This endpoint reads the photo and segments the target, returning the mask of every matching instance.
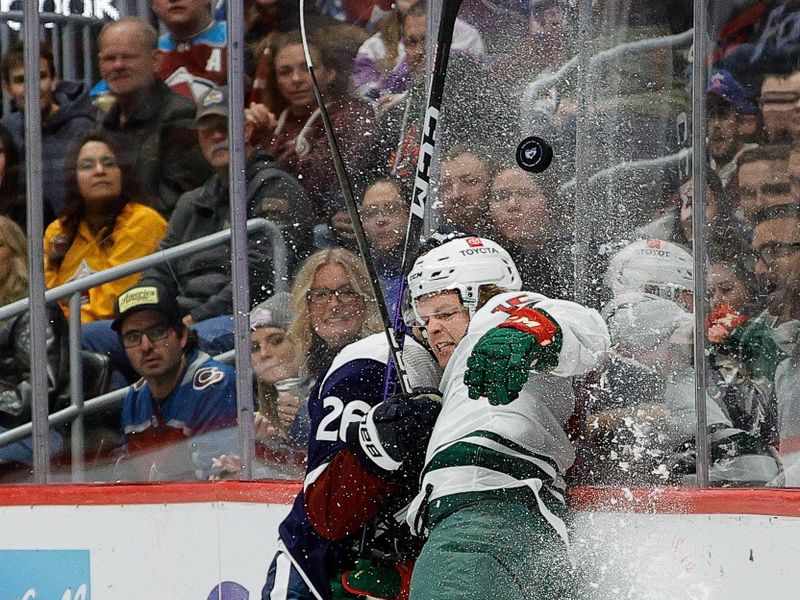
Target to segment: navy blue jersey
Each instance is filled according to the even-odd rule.
[[[385,334],[375,334],[346,347],[336,356],[324,377],[312,391],[308,403],[310,426],[307,470],[302,493],[298,495],[290,512],[279,528],[281,545],[316,597],[322,600],[331,599],[330,581],[342,571],[353,566],[361,539],[361,527],[379,514],[394,514],[397,500],[403,497],[401,485],[383,480],[366,469],[348,448],[346,438],[348,426],[360,421],[372,407],[382,401],[388,346]],[[412,386],[437,386],[441,373],[432,356],[411,338],[407,338],[403,353]]]
[[[346,450],[345,435],[348,425],[361,419],[371,406],[380,402],[386,363],[386,345],[372,336],[345,348],[334,360],[326,376],[312,390],[308,403],[311,426],[309,440],[307,474],[304,483],[304,490],[324,472],[332,458],[341,451]],[[290,512],[279,528],[280,539],[295,565],[318,598],[328,600],[331,596],[329,581],[351,561],[357,541],[355,535],[339,541],[328,540],[315,531],[306,513],[304,492],[300,492]]]

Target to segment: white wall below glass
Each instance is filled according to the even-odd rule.
[[[276,546],[278,528],[299,485],[283,483],[233,483],[209,484],[164,484],[145,486],[57,486],[16,488],[18,501],[0,500],[0,522],[4,523],[0,546],[0,599],[59,598],[63,600],[169,598],[206,600],[216,585],[225,580],[257,600]],[[632,490],[584,488],[572,491],[578,511],[573,520],[572,542],[575,561],[586,572],[587,599],[675,600],[739,600],[796,598],[800,553],[800,490]],[[51,497],[45,505],[37,495]]]

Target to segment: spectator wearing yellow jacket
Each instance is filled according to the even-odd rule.
[[[44,238],[46,286],[54,287],[141,257],[154,252],[166,231],[166,221],[158,212],[134,200],[141,197],[140,188],[125,152],[112,133],[99,131],[86,134],[76,145],[68,158],[65,170],[66,204],[63,214],[47,227]],[[141,275],[136,274],[84,291],[81,309],[81,321],[85,323],[113,317],[115,301],[118,295],[136,283]],[[65,301],[61,307],[68,315],[68,307]]]

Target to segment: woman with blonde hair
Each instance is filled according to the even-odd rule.
[[[21,313],[0,321],[0,433],[30,422],[32,406],[31,388],[29,383],[31,370],[29,311]],[[0,305],[6,305],[27,296],[28,268],[26,238],[20,227],[8,217],[0,216]],[[69,384],[68,351],[65,319],[56,305],[49,305],[46,328],[47,374],[49,407],[51,412],[62,408],[63,394]],[[6,471],[12,471],[18,465],[31,465],[33,454],[31,436],[0,448],[0,462],[3,466],[0,479],[4,479]],[[50,429],[50,455],[57,455],[63,448],[63,437],[59,432]],[[21,472],[28,472],[24,467]]]
[[[350,251],[336,247],[318,251],[309,257],[295,276],[291,302],[294,318],[287,333],[296,341],[299,357],[305,357],[302,368],[303,372],[317,379],[324,374],[333,358],[344,346],[366,336],[381,330],[380,318],[370,286],[368,276],[360,258]]]
[[[5,216],[0,216],[0,307],[15,301],[27,295],[28,276],[26,238],[20,227],[11,219]]]
[[[254,418],[254,426],[257,443],[256,454],[261,458],[253,468],[258,477],[302,477],[303,465],[295,460],[298,456],[295,450],[306,446],[309,430],[308,390],[312,388],[311,399],[316,392],[313,383],[322,379],[336,355],[344,346],[381,330],[380,318],[369,284],[367,273],[358,256],[342,248],[330,248],[317,252],[307,259],[296,275],[291,293],[290,310],[283,305],[284,300],[276,296],[256,307],[251,314],[252,361],[257,381],[257,398],[258,410]],[[243,466],[238,455],[224,455],[214,460],[212,480],[238,476]],[[289,312],[294,316],[285,330]],[[282,383],[291,389],[282,390]]]

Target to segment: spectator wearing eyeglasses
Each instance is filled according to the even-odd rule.
[[[68,157],[65,175],[66,205],[61,217],[48,226],[44,234],[45,267],[45,280],[48,287],[54,287],[147,255],[155,251],[166,232],[167,224],[163,217],[153,209],[141,204],[142,196],[131,164],[119,139],[109,132],[97,131],[88,133],[80,139]],[[81,320],[84,324],[113,317],[114,301],[119,294],[139,280],[138,273],[91,288],[83,293],[81,309]],[[68,304],[64,302],[62,308],[68,316]]]
[[[796,202],[771,208],[757,214],[752,236],[752,247],[757,257],[755,269],[766,311],[759,319],[773,327],[772,336],[786,355],[774,371],[774,384],[778,407],[778,427],[780,438],[780,452],[786,471],[785,485],[797,486],[800,481],[800,378],[800,206]]]
[[[411,192],[398,178],[378,178],[365,187],[361,200],[360,211],[365,232],[372,246],[372,252],[385,298],[391,312],[398,301],[402,278],[401,266],[404,240],[408,221]]]
[[[124,437],[124,459],[114,478],[132,480],[157,480],[207,478],[211,468],[211,459],[235,448],[235,435],[205,436],[202,442],[189,438],[235,428],[237,419],[235,373],[231,367],[215,360],[197,349],[197,336],[183,324],[178,303],[166,288],[154,282],[133,287],[118,297],[112,327],[118,336],[130,363],[141,379],[129,389],[123,405],[121,421]]]
[[[288,329],[288,335],[295,340],[301,363],[301,373],[317,379],[325,373],[336,354],[346,345],[368,335],[381,330],[379,314],[369,286],[368,276],[360,260],[355,254],[340,248],[332,248],[316,252],[304,264],[295,276],[291,303],[294,319]]]
[[[218,245],[151,268],[142,273],[142,282],[155,281],[169,289],[181,308],[185,325],[193,327],[198,333],[202,349],[215,355],[233,348],[233,316],[230,246]],[[196,110],[195,125],[202,150],[216,173],[204,185],[181,196],[170,219],[166,232],[159,245],[160,249],[172,248],[225,229],[230,225],[228,168],[230,159],[227,132],[228,103],[227,88],[213,88],[202,97]],[[270,157],[246,142],[246,198],[241,199],[248,218],[269,218],[282,229],[292,262],[305,255],[310,245],[310,217],[301,187],[295,178],[277,167]],[[250,294],[254,304],[265,300],[273,291],[274,282],[272,233],[251,233],[248,237],[248,251]],[[84,345],[88,349],[110,355],[116,367],[131,381],[133,377],[115,335],[106,321],[91,324],[84,328]]]
[[[752,234],[752,247],[757,258],[755,270],[767,311],[776,319],[778,325],[800,318],[800,206],[795,203],[773,207],[756,214],[756,222]]]
[[[552,180],[547,173],[534,176],[515,166],[505,166],[498,171],[489,187],[488,206],[489,224],[494,238],[506,248],[517,266],[525,289],[531,289],[552,298],[571,298],[573,290],[573,267],[569,250],[573,240],[567,231],[560,230],[558,223],[559,215],[570,214],[560,203]]]

